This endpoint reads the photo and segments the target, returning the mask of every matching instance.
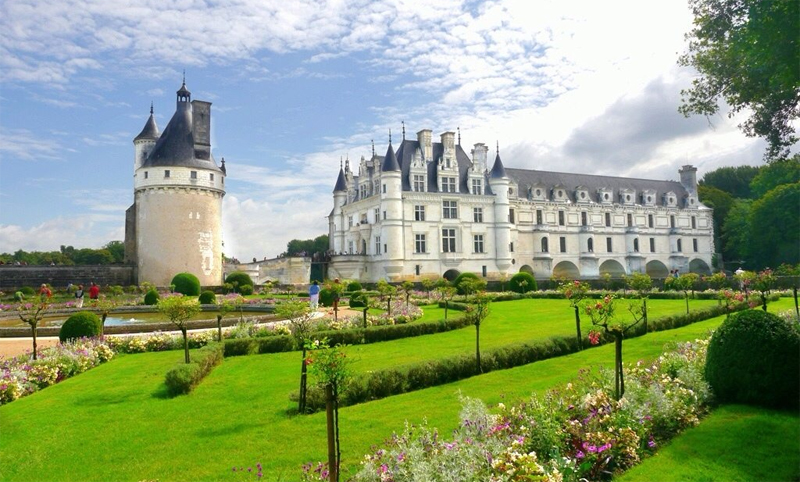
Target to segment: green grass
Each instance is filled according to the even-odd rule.
[[[166,371],[183,357],[179,351],[125,356],[28,397],[0,408],[0,480],[18,481],[189,480],[226,480],[233,465],[263,464],[266,480],[296,480],[301,463],[326,459],[325,413],[303,416],[287,416],[292,405],[287,396],[299,383],[299,353],[287,353],[228,358],[189,395],[167,399],[163,378]],[[458,382],[342,409],[340,417],[344,464],[353,469],[371,447],[401,428],[405,419],[416,423],[426,418],[444,434],[458,425],[459,393],[494,403],[527,397],[531,392],[542,392],[574,377],[580,367],[613,365],[613,346],[609,345],[571,355],[492,373]],[[481,332],[497,346],[566,326],[569,333],[574,323],[566,303],[558,316],[558,300],[527,300],[492,304],[493,312]],[[358,359],[356,369],[365,370],[474,350],[474,330],[465,330],[351,348]],[[627,362],[656,357],[667,342],[694,339],[720,324],[722,317],[625,341],[624,355]],[[667,312],[673,302],[677,313],[683,309],[682,299],[663,304]],[[789,309],[788,299],[772,305]]]
[[[698,426],[686,431],[658,450],[656,454],[614,480],[619,482],[658,481],[703,482],[795,481],[800,479],[800,418],[798,414],[742,405],[721,406],[713,412]]]

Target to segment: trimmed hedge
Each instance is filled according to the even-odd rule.
[[[81,311],[70,316],[61,327],[59,334],[59,339],[62,343],[70,339],[74,339],[86,337],[94,337],[100,335],[102,321],[95,313],[87,311]]]
[[[200,283],[198,278],[194,275],[190,273],[185,272],[177,274],[173,278],[170,284],[174,285],[174,291],[182,294],[185,296],[199,296],[200,292]]]
[[[200,304],[216,304],[216,296],[214,292],[209,290],[206,290],[201,293],[198,299]]]
[[[146,293],[144,297],[144,304],[147,305],[155,305],[157,304],[159,299],[160,299],[160,294],[154,289],[152,289]]]
[[[509,281],[509,289],[514,292],[519,293],[524,293],[537,290],[537,284],[534,276],[526,272],[519,272],[511,277]],[[523,288],[523,281],[525,285]]]
[[[334,295],[333,291],[326,288],[321,288],[319,295],[319,304],[324,307],[329,307],[333,306],[333,301]]]
[[[191,363],[181,363],[176,365],[166,373],[165,382],[169,395],[174,396],[190,392],[211,370],[223,360],[224,354],[223,346],[218,343],[211,343],[196,350],[191,357]]]
[[[458,294],[464,295],[465,293],[461,290],[460,285],[463,281],[468,279],[477,280],[481,279],[475,273],[467,272],[459,274],[453,282],[453,286],[458,290]]]
[[[358,281],[352,281],[348,283],[346,287],[346,291],[352,292],[359,291],[363,289],[361,283]]]
[[[796,324],[784,320],[773,314],[758,310],[750,310],[730,317],[714,333],[709,344],[705,374],[717,397],[722,403],[741,403],[780,408],[797,408],[800,403],[800,333]]]
[[[352,308],[362,308],[367,307],[367,301],[368,301],[366,293],[354,293],[349,299],[349,306]]]
[[[251,277],[247,273],[240,271],[234,271],[225,278],[224,282],[233,285],[236,281],[236,289],[238,292],[240,288],[246,285],[253,286],[254,284]]]

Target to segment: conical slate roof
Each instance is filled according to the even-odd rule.
[[[493,179],[507,178],[507,175],[505,169],[501,160],[498,152],[495,159],[494,164],[490,173],[490,178]]]
[[[155,140],[159,138],[160,134],[159,130],[155,121],[153,113],[151,107],[151,112],[149,117],[143,129],[134,139],[134,141],[139,140]]]
[[[381,171],[385,172],[390,171],[400,171],[401,169],[398,161],[392,146],[391,141],[388,148],[388,149],[381,168]]]
[[[346,184],[344,172],[342,168],[340,166],[340,169],[337,181],[335,186],[333,192],[343,192],[347,190],[347,186]]]

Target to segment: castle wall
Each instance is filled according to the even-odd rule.
[[[83,284],[88,292],[88,284],[93,281],[101,286],[113,285],[128,286],[136,283],[135,276],[135,267],[130,265],[62,266],[22,266],[0,265],[0,289],[19,288],[25,286],[36,288],[43,283],[47,283],[57,288],[65,288],[70,282],[75,285]]]

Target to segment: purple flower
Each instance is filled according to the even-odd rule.
[[[579,459],[583,459],[585,456],[584,452],[579,450],[576,454],[576,458]]]

